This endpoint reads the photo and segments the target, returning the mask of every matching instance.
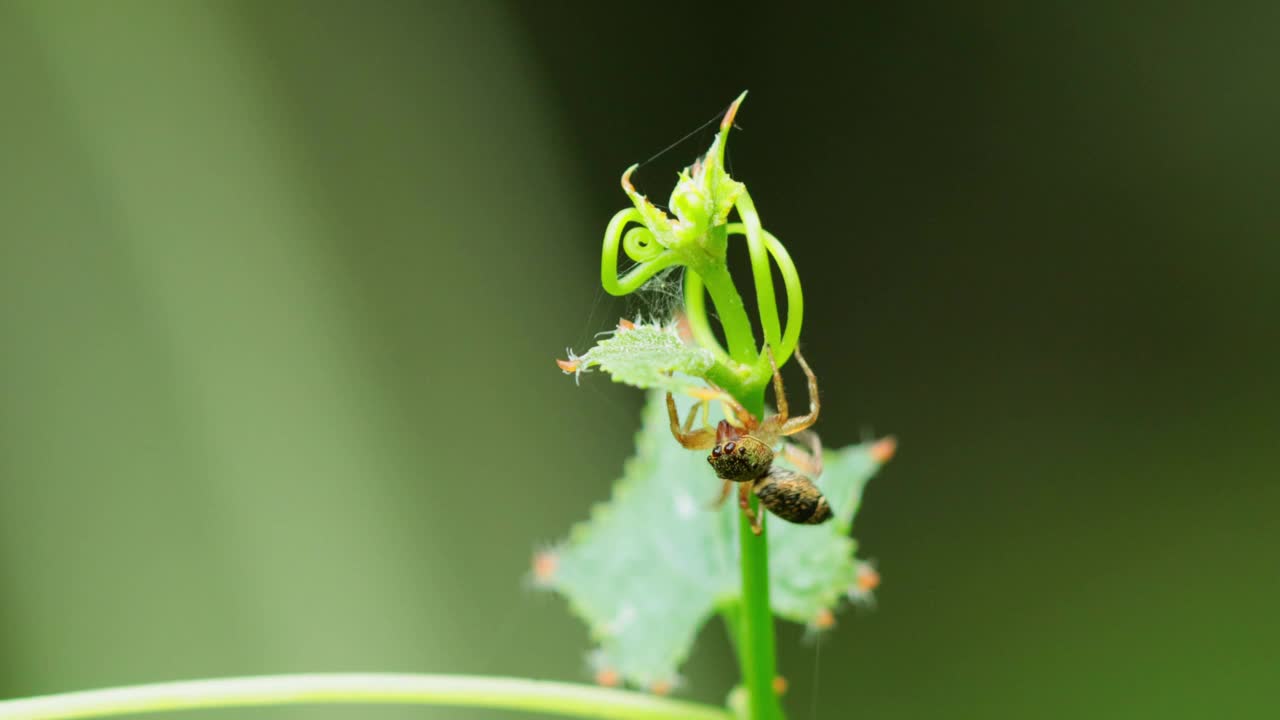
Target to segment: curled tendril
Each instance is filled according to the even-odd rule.
[[[665,248],[658,244],[653,233],[648,228],[636,226],[627,230],[623,237],[623,250],[633,261],[642,262],[653,260],[664,252]]]
[[[643,226],[643,217],[636,208],[627,208],[617,213],[611,220],[606,230],[602,253],[601,282],[604,289],[611,294],[617,296],[625,295],[635,291],[656,274],[678,262],[676,254],[658,244],[651,230]],[[617,267],[620,243],[629,258],[638,263],[624,275],[619,275]],[[642,225],[627,231],[624,239],[624,231],[631,222]]]

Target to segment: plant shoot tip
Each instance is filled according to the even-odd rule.
[[[743,91],[735,100],[732,104],[722,120],[720,127],[721,131],[726,130],[733,125],[734,120],[741,104],[747,95],[747,91]]]

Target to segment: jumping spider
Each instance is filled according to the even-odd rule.
[[[739,503],[751,522],[753,532],[760,535],[762,519],[749,508],[750,493],[754,492],[764,507],[790,523],[817,524],[830,520],[832,513],[826,498],[808,477],[772,464],[775,454],[773,448],[783,437],[804,434],[811,448],[806,452],[789,444],[784,445],[783,451],[789,461],[815,476],[821,473],[821,446],[817,435],[807,429],[817,421],[820,406],[816,378],[798,350],[794,353],[807,378],[811,408],[807,415],[790,418],[782,380],[771,347],[767,352],[773,371],[773,383],[778,409],[778,413],[760,421],[733,398],[727,400],[739,424],[722,419],[713,432],[710,428],[691,429],[702,402],[691,409],[685,422],[681,426],[673,396],[669,392],[666,398],[672,434],[687,449],[699,450],[712,449],[708,461],[724,484],[716,506],[722,504],[730,494],[733,482],[739,485]]]

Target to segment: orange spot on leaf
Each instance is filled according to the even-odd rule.
[[[558,558],[554,553],[547,551],[543,551],[535,554],[533,559],[532,568],[535,581],[544,584],[551,582],[558,568]]]
[[[877,570],[866,563],[862,563],[858,568],[856,582],[858,587],[861,591],[868,592],[874,591],[881,584],[881,577]]]
[[[650,691],[654,694],[662,696],[669,695],[674,688],[674,684],[669,680],[655,680],[650,686]]]
[[[889,461],[895,455],[897,448],[897,443],[896,438],[889,436],[878,441],[871,447],[870,452],[873,459],[878,463],[883,464]]]
[[[557,366],[566,374],[574,374],[580,369],[581,365],[580,361],[576,360],[565,360],[557,359],[556,362]]]
[[[833,612],[829,609],[823,607],[813,619],[812,624],[815,629],[822,630],[829,630],[835,626],[835,617]]]
[[[619,320],[617,328],[620,331],[634,330],[635,324],[631,321],[624,318]]]
[[[780,696],[785,694],[789,688],[787,680],[783,676],[779,675],[774,677],[772,685],[775,693]]]
[[[621,678],[619,673],[615,670],[611,668],[602,668],[596,672],[594,679],[597,684],[606,687],[618,687],[621,683]]]

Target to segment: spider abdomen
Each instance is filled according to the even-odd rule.
[[[792,523],[805,524],[820,524],[830,519],[832,515],[828,502],[816,485],[807,477],[775,465],[767,474],[756,481],[753,489],[762,504],[774,514]]]

